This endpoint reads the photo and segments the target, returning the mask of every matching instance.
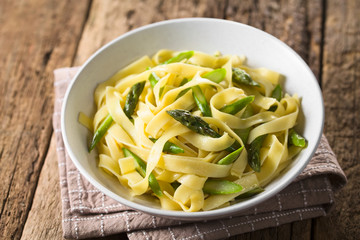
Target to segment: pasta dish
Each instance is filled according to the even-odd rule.
[[[151,57],[145,56],[117,72],[113,77],[98,85],[94,94],[96,113],[91,119],[81,112],[78,120],[93,133],[89,150],[97,149],[99,158],[98,167],[117,178],[120,184],[129,189],[134,196],[146,194],[159,202],[161,208],[169,210],[180,210],[189,212],[210,210],[223,207],[250,197],[263,191],[263,187],[275,178],[307,144],[306,140],[294,130],[300,109],[300,100],[296,94],[292,96],[283,92],[282,85],[284,78],[281,74],[266,68],[250,68],[245,64],[246,58],[242,56],[216,54],[212,55],[196,51],[183,51],[161,50]]]

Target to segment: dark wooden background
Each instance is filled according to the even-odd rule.
[[[52,125],[53,99],[53,70],[57,68],[81,65],[95,51],[104,44],[127,31],[150,23],[168,19],[187,17],[207,17],[228,19],[248,24],[272,34],[294,48],[310,66],[322,87],[326,110],[325,133],[345,172],[349,181],[346,187],[336,195],[336,203],[330,216],[303,221],[232,237],[231,239],[353,239],[360,238],[360,165],[359,161],[360,141],[360,0],[339,1],[335,0],[262,0],[248,1],[226,0],[222,1],[206,0],[125,0],[121,1],[99,0],[58,1],[54,0],[0,0],[0,117],[1,121],[0,140],[0,239],[62,239],[61,214],[61,206],[57,160]],[[125,235],[106,237],[106,239],[126,239]]]

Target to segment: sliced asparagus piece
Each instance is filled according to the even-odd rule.
[[[263,135],[259,136],[252,141],[249,147],[248,152],[248,163],[252,169],[256,172],[260,172],[261,167],[260,156],[260,150],[265,139],[267,135],[266,133],[265,135]]]
[[[253,102],[255,97],[253,96],[247,96],[231,104],[227,105],[226,105],[220,109],[220,111],[234,115],[235,114],[242,110],[245,107],[252,102]]]
[[[271,97],[274,98],[278,101],[280,101],[282,98],[282,89],[280,85],[281,84],[277,84],[275,88],[274,88],[272,92]]]
[[[208,123],[201,119],[201,117],[195,116],[192,115],[189,111],[177,109],[178,110],[168,110],[167,113],[176,120],[193,131],[197,133],[215,138],[217,138],[221,137],[221,135],[211,128]],[[237,150],[240,146],[241,145],[237,142],[233,142],[235,143],[226,149],[226,150],[230,152]]]
[[[182,60],[191,58],[193,56],[194,52],[195,51],[185,51],[187,52],[182,52],[175,56],[169,59],[162,64],[168,64],[182,61]]]
[[[184,153],[184,150],[180,147],[173,143],[169,141],[168,141],[164,144],[163,151],[163,152],[167,153],[171,153],[175,154]],[[158,140],[154,138],[149,138],[151,141],[155,143]]]
[[[189,88],[185,88],[187,89],[182,90],[178,95],[175,100],[176,100],[185,94],[191,89]],[[180,84],[180,86],[182,86],[186,84],[186,83],[190,81],[191,80],[189,80],[186,78],[184,78]]]
[[[261,86],[256,82],[255,82],[247,72],[239,68],[233,68],[232,71],[232,81],[239,84],[243,84],[253,86]]]
[[[219,83],[225,78],[226,74],[226,70],[223,68],[218,68],[220,69],[216,69],[203,75],[202,77],[212,81],[216,83]]]
[[[178,109],[174,110],[168,110],[167,113],[176,120],[193,131],[200,134],[209,136],[214,138],[218,138],[222,136],[210,127],[208,123],[201,119],[201,117],[195,116],[192,115],[189,111]]]
[[[105,134],[110,127],[113,121],[113,120],[110,114],[108,114],[108,115],[103,121],[96,131],[92,139],[92,141],[89,147],[89,152],[91,152],[97,144]]]
[[[155,72],[152,72],[149,76],[149,78],[148,78],[150,82],[151,87],[154,88],[154,87],[160,80],[160,76],[159,78]]]
[[[243,151],[243,146],[234,151],[229,154],[223,158],[218,161],[217,164],[223,165],[227,165],[232,163],[240,156],[242,149]]]
[[[197,105],[201,112],[202,112],[203,116],[207,117],[211,117],[212,115],[210,107],[199,85],[195,85],[197,86],[193,86],[192,89],[193,97]]]
[[[307,146],[307,140],[299,134],[293,129],[292,128],[289,132],[289,144],[292,145],[303,148],[306,148]]]
[[[276,86],[272,92],[271,97],[277,99],[275,100],[280,101],[282,97],[282,89],[280,85],[279,84],[277,85]],[[269,108],[269,111],[275,112],[277,108],[277,105],[274,105]]]
[[[243,188],[242,186],[233,182],[225,180],[217,179],[208,179],[205,183],[203,187],[203,192],[209,194],[213,195],[224,194],[230,194],[240,192]]]
[[[146,169],[146,163],[138,156],[136,154],[125,148],[122,148],[123,152],[125,157],[133,157],[139,167],[138,169],[140,174],[144,177],[145,177]],[[160,186],[156,178],[153,174],[154,173],[150,173],[148,180],[149,181],[149,185],[152,191],[159,197],[163,195],[162,190],[161,192]]]
[[[128,93],[124,107],[124,112],[129,119],[132,119],[131,115],[132,115],[136,107],[140,96],[144,88],[146,81],[142,81],[137,83],[132,86],[129,93]]]

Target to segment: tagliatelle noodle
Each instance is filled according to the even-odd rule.
[[[234,203],[236,197],[257,187],[264,186],[275,178],[291,163],[291,159],[301,150],[293,146],[288,146],[289,129],[293,128],[296,124],[300,106],[300,100],[296,95],[292,96],[287,94],[279,101],[270,96],[281,78],[281,74],[265,68],[251,68],[245,65],[245,57],[233,55],[212,55],[195,51],[191,57],[174,63],[162,64],[166,61],[180,53],[172,50],[160,50],[151,58],[145,56],[119,71],[96,88],[94,97],[97,110],[92,120],[81,113],[78,120],[90,130],[95,131],[110,114],[112,121],[104,136],[97,145],[99,156],[99,167],[107,173],[116,177],[122,185],[129,189],[132,195],[150,194],[164,209],[185,211],[189,212],[214,209]],[[220,137],[212,137],[194,132],[171,117],[167,111],[176,109],[187,110],[193,115],[201,117],[212,129],[218,133]],[[209,178],[230,180],[244,187],[240,192],[220,195],[204,194],[203,189],[205,183]],[[248,164],[248,147],[256,138],[267,134],[259,152],[261,165],[261,172],[255,172]],[[142,81],[146,81],[135,110],[130,119],[123,110],[131,87]],[[254,96],[254,101],[248,105],[254,110],[250,116],[242,117],[246,109],[244,108],[234,114],[223,112],[222,108],[248,96]],[[211,117],[204,117],[198,108],[192,90],[196,86],[200,87],[212,113]],[[232,81],[233,67],[245,70],[260,87],[252,86]],[[234,143],[245,147],[232,163],[225,165],[216,164],[219,160],[227,156]],[[206,78],[206,74],[222,67],[226,72],[222,81],[215,82]],[[163,194],[157,197],[149,187],[149,175],[154,174]],[[132,156],[125,156],[123,152],[124,147],[141,158],[146,166],[144,174],[139,170],[139,166]],[[163,151],[169,141],[183,150],[177,154]],[[248,130],[249,134],[246,142],[238,135],[237,130]],[[151,85],[149,80],[150,74],[155,74],[159,80],[155,85]]]

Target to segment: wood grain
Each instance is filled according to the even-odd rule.
[[[34,195],[32,207],[30,211],[22,234],[21,239],[60,239],[62,235],[61,209],[61,201],[59,180],[58,161],[57,163],[56,148],[55,135],[53,135],[50,145],[50,150],[47,155],[39,179],[38,186]],[[39,228],[43,223],[45,227]]]
[[[172,0],[168,1],[158,0],[148,0],[138,1],[126,0],[120,1],[98,0],[94,0],[92,6],[90,14],[83,33],[81,39],[75,61],[75,65],[80,65],[104,44],[131,30],[151,23],[169,19],[189,17],[211,17],[224,18],[223,12],[225,7],[225,1],[208,0],[190,1],[178,1]]]
[[[1,132],[0,137],[0,174],[1,178],[0,191],[0,239],[19,239],[31,205],[41,169],[48,149],[52,132],[51,121],[53,109],[53,89],[52,72],[55,67],[67,66],[71,64],[87,11],[88,2],[84,1],[80,3],[38,0],[34,1],[1,1],[0,16],[0,57],[0,94],[1,98],[0,105]]]
[[[325,112],[326,116],[325,125],[325,133],[340,163],[348,178],[348,184],[336,196],[336,203],[332,213],[329,217],[316,220],[314,235],[316,239],[355,239],[360,237],[360,230],[359,226],[360,218],[359,212],[360,166],[359,160],[360,154],[360,82],[360,17],[360,2],[355,0],[341,1],[332,0],[327,2],[325,30],[322,86],[325,105]]]

